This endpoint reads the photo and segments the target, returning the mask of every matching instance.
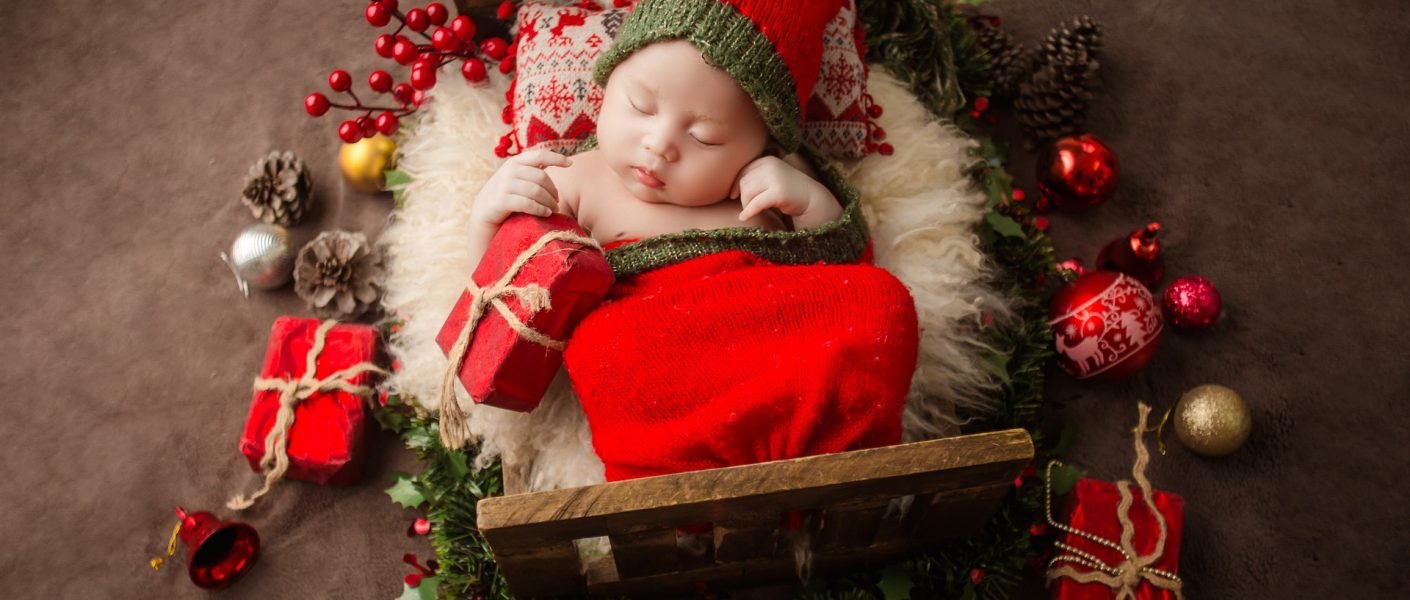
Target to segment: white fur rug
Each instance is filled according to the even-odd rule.
[[[913,380],[905,417],[907,442],[954,433],[954,406],[983,407],[982,397],[995,387],[978,360],[983,345],[977,338],[981,314],[987,311],[1002,319],[1010,312],[1004,299],[982,284],[989,264],[972,229],[984,214],[985,197],[963,173],[974,141],[952,126],[938,123],[902,85],[877,67],[868,81],[869,91],[885,109],[879,121],[895,150],[894,156],[874,156],[838,165],[862,193],[864,213],[873,233],[877,264],[890,270],[909,287],[916,301],[922,330],[918,369]],[[448,363],[434,339],[473,269],[467,255],[466,236],[473,197],[501,162],[492,151],[505,128],[499,116],[508,79],[493,72],[489,85],[477,89],[454,81],[434,88],[433,99],[401,140],[399,166],[412,180],[403,191],[404,203],[380,238],[388,257],[387,291],[384,300],[388,313],[406,323],[390,341],[390,352],[402,368],[387,381],[392,390],[414,397],[426,410],[437,410],[439,384]],[[506,465],[533,465],[524,476],[533,491],[602,483],[604,469],[592,450],[589,428],[562,370],[539,408],[528,415],[472,404],[462,388],[459,392],[471,432],[481,441],[477,469],[502,456]]]

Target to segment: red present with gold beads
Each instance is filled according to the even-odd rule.
[[[1140,489],[1130,486],[1131,506],[1127,513],[1133,533],[1129,554],[1136,560],[1128,562],[1120,547],[1123,525],[1118,516],[1121,494],[1117,484],[1088,478],[1080,478],[1066,498],[1067,527],[1115,543],[1115,548],[1079,534],[1067,532],[1059,541],[1077,551],[1057,549],[1058,556],[1075,556],[1081,558],[1081,553],[1092,555],[1103,568],[1114,569],[1116,577],[1125,577],[1128,571],[1134,571],[1141,579],[1133,589],[1137,600],[1173,600],[1179,597],[1175,591],[1155,586],[1150,578],[1162,579],[1159,572],[1177,574],[1184,513],[1184,501],[1181,496],[1153,489],[1151,496],[1156,512],[1152,512],[1142,498]],[[1109,600],[1116,597],[1118,590],[1099,582],[1080,583],[1068,577],[1056,579],[1051,598],[1066,600]],[[1079,571],[1098,570],[1074,561],[1063,561]],[[1163,520],[1165,528],[1165,542],[1160,546],[1161,523],[1157,520],[1156,513]],[[1143,558],[1150,560],[1141,567],[1136,566]]]
[[[576,325],[600,302],[613,283],[613,275],[602,251],[572,219],[558,214],[547,218],[515,213],[501,225],[436,339],[451,361],[451,368],[475,402],[525,412],[535,409],[561,365],[563,343]],[[443,415],[448,400],[443,389],[442,402]]]
[[[1047,577],[1053,598],[1064,600],[1109,600],[1113,599],[1158,600],[1180,600],[1184,583],[1177,574],[1184,516],[1184,500],[1178,495],[1153,489],[1144,472],[1150,457],[1143,440],[1150,408],[1145,403],[1138,403],[1139,421],[1133,432],[1136,459],[1132,468],[1132,481],[1109,482],[1080,477],[1067,497],[1064,520],[1056,520],[1051,513],[1053,471],[1060,463],[1050,462],[1047,477],[1047,523],[1063,534],[1055,543],[1055,555],[1049,562]]]
[[[363,458],[365,415],[364,396],[371,393],[372,378],[383,371],[376,368],[380,336],[375,327],[285,316],[274,322],[240,445],[241,450],[257,473],[273,468],[278,456],[266,457],[266,442],[285,447],[288,468],[284,476],[324,484],[346,485],[356,481]],[[270,435],[281,423],[280,411],[288,404],[290,409],[283,432]]]

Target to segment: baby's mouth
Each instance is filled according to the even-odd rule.
[[[653,189],[660,189],[665,187],[665,183],[658,178],[654,172],[640,167],[633,167],[632,170],[634,176],[641,184]]]

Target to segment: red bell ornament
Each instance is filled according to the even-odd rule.
[[[1106,380],[1135,374],[1151,361],[1159,344],[1164,327],[1162,315],[1150,291],[1138,281],[1121,273],[1106,271],[1094,271],[1081,276],[1058,292],[1051,303],[1049,324],[1053,331],[1059,364],[1079,380],[1100,376]]]
[[[180,539],[187,549],[188,574],[194,584],[205,589],[222,589],[232,585],[246,574],[258,559],[260,542],[258,534],[253,527],[241,522],[220,520],[207,511],[188,513],[178,506],[175,511],[180,520],[168,545],[166,557],[175,554],[176,539]],[[152,569],[158,569],[165,561],[165,557],[156,557],[151,560]]]
[[[1158,237],[1160,226],[1158,222],[1151,222],[1144,227],[1111,242],[1101,250],[1097,259],[1097,268],[1102,270],[1117,271],[1133,277],[1148,287],[1153,289],[1164,279],[1165,267]]]
[[[1101,140],[1089,133],[1059,138],[1045,147],[1039,157],[1037,179],[1043,198],[1060,209],[1082,211],[1096,207],[1109,199],[1116,188],[1119,178],[1119,166],[1116,154]]]

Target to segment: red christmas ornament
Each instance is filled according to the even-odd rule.
[[[1159,222],[1151,222],[1144,227],[1109,243],[1100,252],[1096,263],[1098,269],[1122,272],[1136,279],[1153,290],[1163,278],[1166,270],[1157,237],[1160,229]]]
[[[1163,291],[1162,304],[1172,323],[1180,328],[1203,329],[1217,322],[1222,313],[1222,299],[1217,289],[1207,278],[1196,275],[1178,277]]]
[[[1069,210],[1086,210],[1101,204],[1109,199],[1117,185],[1119,177],[1118,161],[1114,152],[1101,140],[1089,133],[1059,138],[1047,146],[1040,156],[1038,164],[1038,183],[1043,195],[1056,207]]]
[[[1080,277],[1059,291],[1051,303],[1049,324],[1053,331],[1059,362],[1069,373],[1080,379],[1093,377],[1116,378],[1134,374],[1153,359],[1163,331],[1163,319],[1150,291],[1134,279],[1123,274],[1109,271],[1095,271]]]
[[[180,522],[167,549],[167,557],[175,553],[175,542],[178,537],[186,545],[188,574],[194,584],[205,589],[222,589],[232,585],[247,573],[258,559],[260,542],[257,532],[248,524],[232,521],[222,521],[209,512],[201,511],[190,513],[178,506],[175,510]],[[164,557],[156,557],[151,562],[152,567],[157,570],[165,561]]]

